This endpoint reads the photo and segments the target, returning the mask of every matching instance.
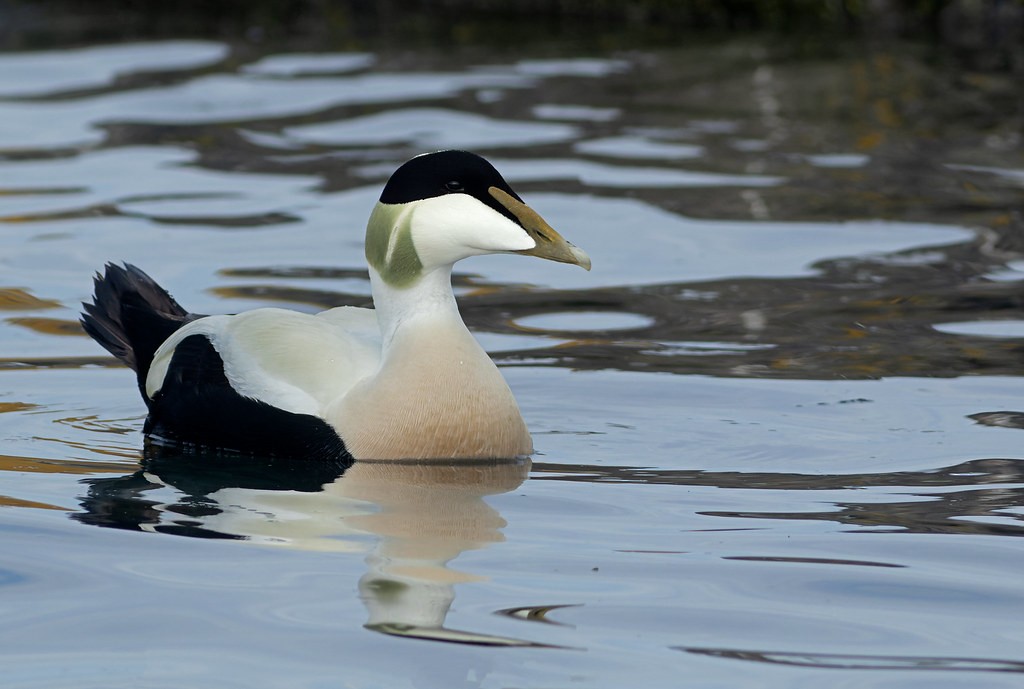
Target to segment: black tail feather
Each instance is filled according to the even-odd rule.
[[[84,312],[80,321],[85,331],[108,351],[137,373],[140,389],[145,399],[145,381],[156,350],[173,333],[186,323],[198,317],[187,312],[161,287],[144,272],[131,264],[125,263],[123,268],[109,263],[105,266],[104,275],[95,275],[93,304],[83,303]]]

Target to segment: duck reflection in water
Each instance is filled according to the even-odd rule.
[[[377,538],[366,559],[368,570],[359,583],[359,592],[368,611],[367,629],[387,634],[482,645],[542,646],[530,641],[449,629],[443,625],[459,583],[481,578],[449,568],[447,564],[463,552],[503,541],[504,518],[482,498],[515,490],[527,477],[531,464],[529,459],[438,462],[303,463],[180,454],[150,445],[139,471],[122,477],[85,479],[89,493],[81,500],[82,511],[73,515],[78,521],[104,527],[169,533],[194,537],[244,539],[264,544],[308,550],[366,552],[366,535]]]

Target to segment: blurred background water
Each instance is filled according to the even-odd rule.
[[[1024,273],[1024,7],[1018,2],[422,2],[78,3],[9,0],[0,4],[0,652],[4,687],[892,687],[1018,687],[1024,670],[1020,535],[1024,534],[1024,319],[1021,314]],[[592,274],[510,255],[462,262],[455,285],[466,321],[502,368],[518,398],[539,450],[531,462],[303,467],[142,454],[143,407],[132,377],[80,331],[76,314],[103,262],[129,260],[151,273],[193,312],[220,313],[276,304],[305,311],[370,302],[361,235],[383,180],[408,156],[443,147],[469,148],[488,156],[532,205],[595,260]]]

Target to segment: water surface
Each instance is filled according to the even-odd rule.
[[[260,48],[210,41],[172,40],[0,54],[0,503],[0,657],[9,687],[677,687],[1018,687],[1024,662],[1020,621],[1024,480],[1020,307],[1023,272],[1021,116],[999,74],[965,80],[898,46],[803,61],[778,60],[759,42],[615,53],[422,51]],[[366,217],[388,173],[412,154],[447,146],[475,148],[492,159],[530,204],[594,258],[593,273],[510,255],[461,262],[455,284],[465,318],[508,377],[536,439],[533,461],[301,467],[235,463],[143,452],[143,410],[132,375],[104,354],[75,324],[93,273],[109,260],[127,260],[148,270],[193,312],[216,313],[277,304],[305,311],[370,301],[361,240]]]

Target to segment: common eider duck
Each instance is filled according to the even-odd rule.
[[[452,264],[471,256],[496,253],[518,253],[591,268],[587,254],[564,239],[521,199],[493,166],[482,157],[466,151],[443,151],[416,156],[399,167],[387,182],[367,224],[365,247],[375,308],[338,307],[312,315],[278,308],[262,308],[234,315],[199,316],[186,311],[163,288],[135,266],[107,264],[103,275],[95,275],[93,304],[83,304],[82,325],[90,336],[134,371],[149,413],[143,429],[148,441],[207,452],[334,460],[504,458],[531,455],[534,446],[514,397],[496,366],[467,329],[458,311],[451,284]]]

